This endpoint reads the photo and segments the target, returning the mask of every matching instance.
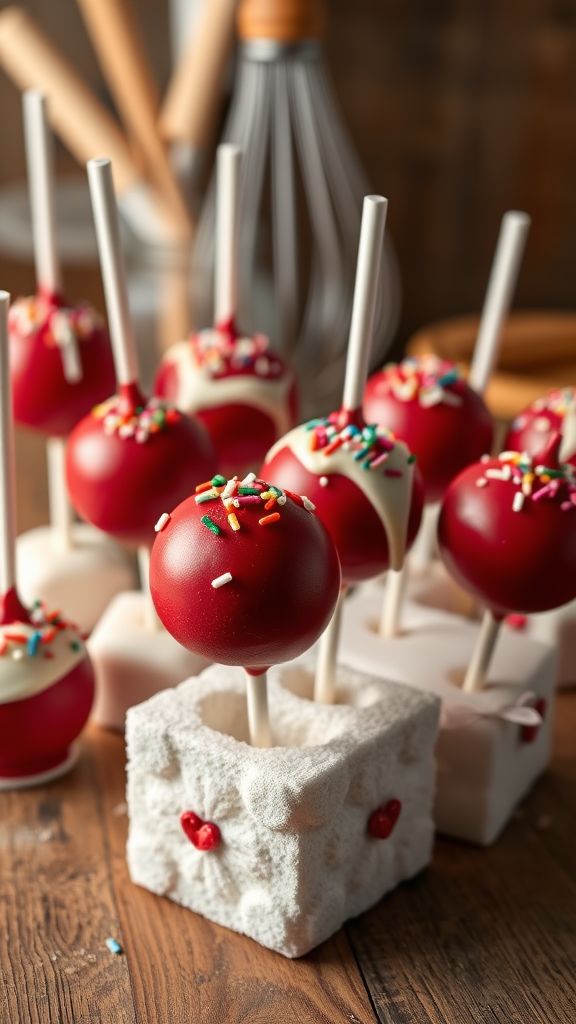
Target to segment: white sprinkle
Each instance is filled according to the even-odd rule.
[[[237,479],[229,479],[221,495],[222,500],[231,498],[237,488]]]
[[[303,495],[301,495],[303,503],[305,509],[310,512],[315,512],[316,506],[312,503],[310,499]]]
[[[156,533],[161,532],[167,525],[170,521],[171,518],[169,513],[163,513],[157,522],[154,529]]]
[[[277,505],[282,506],[286,504],[287,498],[286,500],[286,495],[282,494],[277,499]]]
[[[487,486],[488,486],[488,481],[484,478],[478,478],[476,481],[476,486],[479,488],[483,488]]]
[[[534,429],[538,432],[542,433],[546,433],[550,428],[550,420],[545,416],[540,416],[535,419],[533,423]]]
[[[524,503],[525,499],[525,495],[519,490],[514,496],[513,503],[513,511],[518,512],[522,510]]]
[[[23,648],[20,647],[12,649],[11,656],[13,660],[22,660],[24,657],[24,652]]]
[[[511,469],[509,465],[502,467],[502,470],[496,469],[490,469],[486,470],[486,478],[491,479],[502,481],[507,481],[511,479]]]
[[[490,457],[491,458],[489,454],[483,454],[480,460],[483,463],[490,461]]]
[[[326,487],[330,484],[329,483],[328,477],[324,476],[320,476],[319,483],[321,487]]]
[[[257,479],[255,473],[249,472],[241,482],[241,486],[249,486]]]
[[[227,572],[211,581],[211,585],[213,589],[218,589],[232,581],[233,578],[231,573]]]

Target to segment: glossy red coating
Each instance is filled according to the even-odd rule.
[[[118,432],[106,433],[103,419],[92,413],[80,422],[70,436],[67,447],[67,480],[71,501],[82,518],[127,544],[146,545],[153,543],[154,527],[159,517],[192,492],[199,478],[210,478],[217,469],[215,456],[209,437],[202,427],[190,417],[180,413],[159,432],[151,435],[144,443],[138,443],[134,437],[122,438]],[[125,412],[145,404],[138,391],[124,388],[119,394]]]
[[[449,483],[465,467],[491,451],[493,440],[493,419],[482,398],[460,377],[448,389],[461,400],[460,406],[441,402],[424,408],[416,397],[406,401],[398,399],[389,388],[389,376],[397,370],[387,368],[371,376],[366,385],[363,409],[366,420],[386,427],[403,440],[417,457],[419,470],[423,478],[427,503],[440,501]]]
[[[517,451],[525,451],[531,456],[536,455],[557,431],[562,433],[564,422],[564,415],[557,410],[562,407],[561,400],[562,396],[568,394],[572,396],[572,401],[576,403],[576,388],[565,388],[551,391],[547,395],[528,406],[515,418],[507,434],[505,442],[505,448]],[[576,450],[567,461],[576,466]]]
[[[340,588],[341,578],[337,552],[320,520],[290,498],[279,508],[280,520],[263,527],[258,521],[266,515],[262,504],[250,504],[236,510],[241,530],[233,532],[228,522],[226,509],[220,499],[199,505],[191,497],[173,510],[169,524],[158,534],[152,549],[150,579],[152,596],[161,621],[180,644],[214,662],[262,670],[274,664],[295,658],[313,644],[330,622]],[[210,583],[229,571],[233,580],[216,590]],[[221,532],[216,536],[201,521],[206,514]]]
[[[51,341],[47,321],[51,311],[60,309],[65,305],[62,299],[39,297],[46,314],[32,334],[23,334],[12,327],[9,333],[9,347],[14,414],[15,421],[20,425],[35,429],[48,436],[66,436],[89,410],[113,391],[115,377],[108,333],[104,326],[97,327],[78,343],[83,373],[82,379],[76,383],[70,383],[65,379],[60,348]]]
[[[513,498],[517,489],[509,482],[491,479],[488,486],[478,487],[476,482],[490,469],[500,470],[503,464],[496,458],[467,467],[449,486],[441,509],[438,534],[441,555],[449,571],[461,586],[492,609],[497,616],[504,616],[511,612],[532,613],[552,609],[576,598],[576,507],[562,511],[563,497],[537,501],[527,500],[520,512],[513,511]]]
[[[71,745],[78,737],[87,721],[92,706],[94,694],[94,676],[88,655],[58,681],[39,693],[24,699],[0,704],[0,778],[23,778],[48,771],[63,763],[68,757]]]

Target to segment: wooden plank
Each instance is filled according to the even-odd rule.
[[[95,730],[91,733],[97,759],[113,874],[113,880],[127,959],[130,964],[137,1024],[188,1024],[195,1022],[270,1024],[339,1024],[370,1024],[376,1019],[348,942],[343,932],[302,960],[290,961],[188,911],[131,884],[125,860],[127,821],[123,808],[124,792],[123,741],[112,734]]]
[[[389,1024],[567,1024],[573,1024],[576,1001],[576,868],[573,843],[576,832],[576,763],[572,752],[576,727],[576,697],[572,693],[559,699],[557,726],[559,745],[552,771],[536,787],[498,843],[487,851],[444,840],[438,842],[432,870],[350,925],[348,932],[381,1020]]]
[[[51,785],[27,791],[0,794],[0,1021],[12,1024],[135,1024],[127,960],[111,954],[104,944],[108,936],[119,937],[120,931],[113,899],[94,764],[90,749],[85,747],[80,763],[71,775]]]

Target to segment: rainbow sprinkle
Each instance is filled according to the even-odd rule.
[[[432,354],[428,354],[418,357],[409,357],[398,363],[387,364],[383,369],[382,374],[378,381],[378,388],[381,394],[391,394],[398,400],[404,402],[417,401],[422,408],[428,408],[441,404],[456,406],[462,405],[462,396],[453,390],[453,386],[460,383],[463,379],[458,367],[450,361],[444,360]]]
[[[537,414],[533,422],[534,427],[536,431],[545,434],[559,425],[552,417],[558,417],[561,422],[576,406],[576,388],[567,387],[553,390],[547,395],[534,401],[527,409],[514,419],[512,429],[521,430],[529,424],[532,414]]]
[[[103,421],[104,432],[108,435],[117,434],[120,439],[133,439],[140,444],[145,443],[156,434],[161,432],[182,419],[182,414],[160,398],[153,397],[142,406],[138,406],[135,410],[127,415],[120,413],[119,408],[119,398],[114,396],[106,402],[94,408],[93,414],[96,418]]]
[[[519,513],[526,509],[528,503],[549,500],[559,500],[561,509],[566,512],[576,508],[576,468],[569,464],[562,464],[557,467],[549,467],[539,464],[525,453],[506,451],[498,456],[498,467],[489,467],[476,481],[476,486],[482,488],[496,482],[512,485],[514,489],[512,504],[513,511]]]
[[[238,336],[233,325],[227,325],[220,327],[201,331],[189,339],[197,366],[202,368],[212,379],[230,375],[253,375],[264,380],[277,380],[286,373],[286,368],[278,356],[270,350],[270,340],[263,334],[256,334],[252,336]]]
[[[311,451],[321,451],[328,458],[336,452],[341,450],[347,453],[367,471],[375,471],[381,469],[384,474],[389,455],[396,449],[397,439],[393,433],[375,424],[369,424],[362,427],[351,424],[341,427],[339,423],[339,415],[335,413],[324,419],[313,419],[304,425],[310,436],[309,446]],[[385,475],[402,476],[401,470],[393,470]],[[326,476],[320,478],[321,486],[327,486],[328,481]],[[415,462],[415,456],[410,455],[406,461],[410,463]],[[309,510],[314,511],[313,505]]]
[[[49,659],[54,656],[50,648],[58,635],[65,631],[70,631],[69,647],[73,651],[82,651],[82,645],[77,626],[62,618],[60,611],[48,612],[42,602],[36,600],[30,613],[30,623],[18,622],[6,627],[0,627],[0,656],[9,657],[13,660],[32,659]]]

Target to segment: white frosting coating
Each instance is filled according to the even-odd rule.
[[[408,462],[411,452],[404,443],[395,438],[394,446],[384,465],[375,469],[366,470],[360,462],[354,460],[353,452],[341,447],[327,456],[324,449],[311,450],[311,432],[304,424],[291,431],[273,446],[265,459],[268,464],[279,452],[287,447],[304,467],[311,473],[320,477],[328,477],[333,474],[339,474],[348,478],[361,490],[380,518],[388,540],[391,568],[398,571],[402,568],[406,551],[407,530],[411,503],[414,472],[414,463]],[[399,471],[402,476],[385,476],[385,470]],[[379,435],[387,439],[387,432],[379,431]],[[266,474],[265,465],[261,473]]]
[[[53,640],[46,644],[39,643],[37,654],[30,653],[28,645],[36,633],[41,632],[44,627],[34,624],[18,622],[0,627],[0,644],[7,643],[7,648],[0,657],[0,704],[29,698],[47,689],[76,667],[86,656],[86,649],[77,632],[73,627],[67,626],[57,632]],[[18,634],[26,637],[26,643],[10,641],[8,636]],[[49,652],[54,657],[45,657],[45,652]]]
[[[170,347],[163,362],[173,366],[177,375],[177,390],[173,403],[184,412],[194,413],[199,410],[235,403],[253,406],[267,415],[273,422],[279,437],[290,428],[290,414],[288,406],[288,397],[292,379],[291,374],[287,372],[275,379],[268,379],[257,374],[241,374],[214,378],[207,366],[200,365],[195,358],[191,342],[184,340]]]

